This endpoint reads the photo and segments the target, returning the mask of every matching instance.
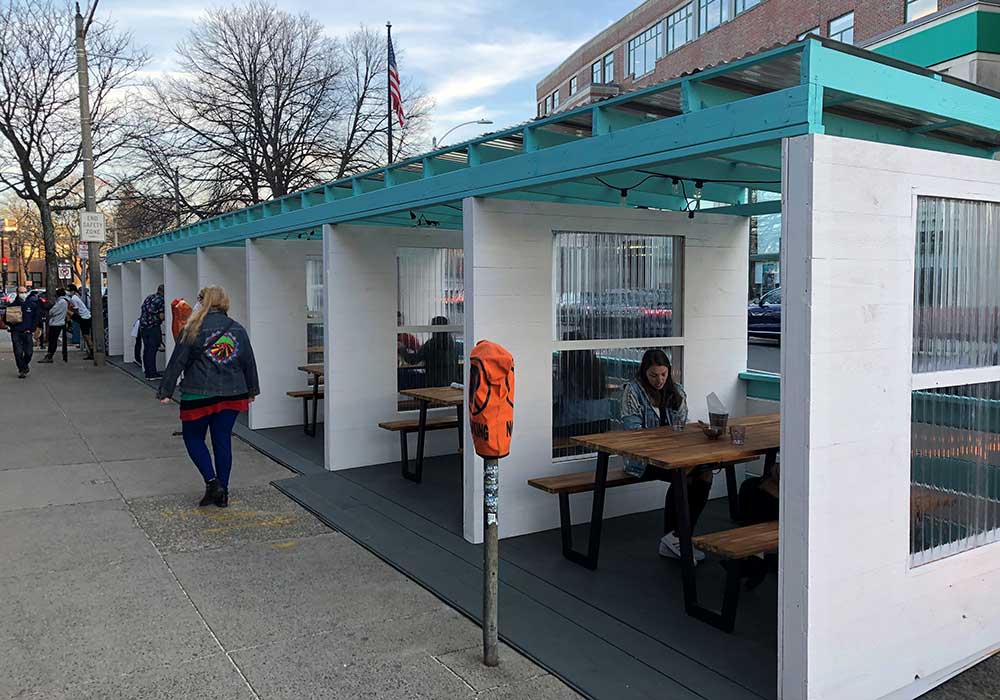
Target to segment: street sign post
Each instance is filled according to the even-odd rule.
[[[79,217],[80,242],[87,243],[93,242],[102,244],[106,242],[106,221],[104,215],[99,212],[80,211]]]

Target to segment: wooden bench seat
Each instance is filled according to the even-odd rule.
[[[587,471],[556,476],[528,479],[528,485],[552,494],[574,494],[592,491],[594,487],[595,471]],[[622,468],[617,468],[608,470],[607,484],[608,488],[643,482],[643,479],[626,474]]]
[[[400,434],[400,450],[401,472],[403,477],[419,484],[422,480],[422,472],[419,458],[417,462],[417,471],[411,471],[409,467],[408,450],[408,435],[413,432],[419,433],[420,422],[419,418],[391,420],[378,423],[379,428]],[[457,415],[426,416],[425,431],[432,431],[448,429],[462,429]],[[459,449],[460,455],[462,450],[460,444]]]
[[[416,431],[419,427],[419,419],[402,419],[400,420],[380,422],[378,427],[394,432],[404,431],[409,432]],[[454,416],[427,417],[426,430],[434,430],[452,428],[458,428],[458,419]]]
[[[318,389],[314,388],[287,391],[286,394],[292,398],[299,398],[303,399],[303,427],[305,434],[315,438],[317,431],[318,402],[324,398],[324,390],[321,383]],[[315,398],[315,404],[313,408],[312,422],[310,424],[309,413],[309,403]]]
[[[911,486],[911,517],[916,520],[929,512],[938,508],[954,503],[957,499],[956,495],[940,490],[929,487],[919,486]]]
[[[779,526],[777,521],[764,523],[751,525],[694,537],[692,542],[697,548],[725,559],[741,559],[778,550],[778,538]]]

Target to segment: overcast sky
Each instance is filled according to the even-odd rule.
[[[330,36],[341,36],[363,24],[384,29],[385,21],[392,21],[394,43],[403,54],[398,65],[404,77],[418,80],[436,101],[431,135],[441,136],[447,129],[463,121],[484,117],[494,120],[494,127],[463,127],[448,140],[471,138],[480,130],[491,130],[535,116],[534,83],[586,40],[639,4],[639,0],[417,0],[376,0],[319,2],[300,0],[279,0],[278,6],[293,12],[306,11],[325,25]],[[153,57],[151,71],[171,70],[175,46],[203,10],[218,3],[175,0],[174,5],[146,0],[101,0],[101,14],[112,17],[121,28],[131,31],[138,45],[145,47]]]

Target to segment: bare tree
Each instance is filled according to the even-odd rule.
[[[162,128],[148,148],[153,173],[162,189],[167,176],[178,166],[207,213],[254,204],[310,185],[320,179],[331,156],[326,134],[342,110],[337,85],[341,70],[336,42],[324,36],[321,24],[305,15],[294,15],[259,0],[246,5],[210,10],[178,48],[182,76],[149,84]]]
[[[9,190],[37,207],[44,240],[47,279],[57,280],[57,254],[53,215],[60,211],[83,208],[80,184],[82,180],[78,92],[75,57],[74,8],[63,0],[10,0],[0,8],[0,145],[0,188]],[[125,150],[131,139],[129,80],[146,62],[145,54],[132,48],[130,35],[117,31],[113,25],[96,20],[87,32],[90,61],[91,110],[95,167],[107,166]]]
[[[324,35],[322,24],[305,14],[293,15],[262,0],[253,0],[248,4],[209,11],[178,48],[181,75],[148,84],[150,136],[142,141],[144,163],[131,180],[153,222],[170,223],[165,215],[180,208],[182,221],[205,218],[386,164],[386,38],[363,27],[340,42]],[[403,155],[414,151],[411,143],[423,136],[429,102],[418,88],[404,82],[404,103],[407,109],[406,127],[395,129],[395,151]]]

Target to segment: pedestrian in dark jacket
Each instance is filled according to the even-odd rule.
[[[165,404],[169,404],[182,373],[180,411],[183,438],[189,455],[205,480],[206,492],[199,505],[206,506],[212,503],[221,508],[228,505],[230,475],[232,464],[231,433],[238,414],[246,410],[259,392],[258,374],[248,334],[240,324],[228,317],[229,299],[224,288],[209,285],[198,293],[199,309],[192,314],[180,335],[163,375],[157,397]],[[213,460],[205,441],[207,431],[211,432]]]
[[[5,321],[11,336],[16,365],[18,370],[18,377],[22,379],[28,375],[33,352],[33,335],[41,320],[41,310],[37,301],[29,298],[27,289],[21,285],[16,291],[16,297],[5,309]]]

